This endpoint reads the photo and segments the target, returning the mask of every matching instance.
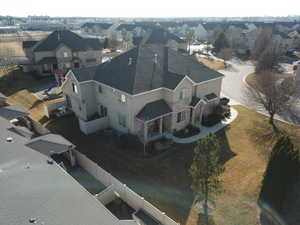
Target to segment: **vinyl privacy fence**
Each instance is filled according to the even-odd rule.
[[[169,217],[163,212],[162,212],[147,201],[128,187],[99,166],[94,162],[78,151],[74,150],[78,164],[108,188],[101,193],[102,202],[109,202],[108,196],[108,192],[111,191],[117,192],[121,199],[123,200],[133,208],[136,210],[142,209],[148,213],[163,224],[166,225],[180,225]]]

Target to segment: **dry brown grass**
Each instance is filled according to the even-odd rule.
[[[220,70],[225,68],[224,62],[222,61],[212,59],[208,59],[203,57],[197,57],[198,60],[208,67],[215,70]]]
[[[258,87],[260,90],[260,85],[258,81],[257,83],[257,75],[256,73],[252,73],[250,74],[246,77],[246,81],[248,85],[249,84],[252,87]],[[276,73],[274,74],[276,79],[283,79],[292,78],[293,76],[293,74],[283,73]]]

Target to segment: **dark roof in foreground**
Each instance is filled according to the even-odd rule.
[[[166,100],[161,99],[161,100],[154,101],[146,104],[137,115],[136,117],[141,120],[146,121],[151,120],[155,118],[159,117],[172,112],[171,108],[169,106],[165,101]]]
[[[110,60],[95,67],[71,70],[79,82],[90,80],[94,80],[112,87],[130,94],[136,94],[163,87],[173,90],[187,75],[194,83],[199,83],[224,76],[220,73],[207,67],[201,63],[193,56],[184,55],[177,51],[162,45],[140,45]]]
[[[27,139],[9,130],[11,124],[6,120],[0,118],[0,144],[1,148],[0,155],[0,200],[1,204],[0,209],[0,218],[1,224],[12,224],[25,225],[34,224],[29,222],[30,219],[35,218],[36,224],[67,225],[107,225],[118,224],[118,220],[93,196],[86,191],[79,183],[54,162],[53,164],[47,163],[48,157],[40,153],[25,146]],[[11,137],[14,141],[10,142],[5,141],[7,137]]]
[[[78,51],[97,50],[102,49],[102,45],[99,39],[94,39],[96,40],[91,41],[91,38],[84,38],[80,36],[75,33],[68,30],[58,30],[53,32],[44,39],[39,42],[34,46],[33,51],[35,52],[46,51],[50,51],[54,50],[62,44],[66,45],[68,47],[74,51]]]
[[[28,113],[25,109],[20,106],[16,105],[8,105],[10,106],[1,107],[0,110],[0,117],[1,117],[5,119],[10,120],[14,119],[18,117],[22,117],[28,115]]]

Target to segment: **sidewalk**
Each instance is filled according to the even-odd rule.
[[[208,136],[209,133],[214,133],[220,130],[233,121],[237,118],[238,114],[238,113],[235,109],[231,108],[231,117],[211,127],[206,127],[202,126],[201,128],[201,132],[198,134],[194,136],[186,138],[178,138],[170,134],[169,133],[168,138],[170,138],[176,143],[182,143],[182,144],[195,142],[207,136]]]

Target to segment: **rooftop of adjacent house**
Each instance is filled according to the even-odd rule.
[[[176,43],[184,43],[184,40],[183,40],[174,34],[170,33],[168,30],[161,28],[157,27],[159,28],[154,28],[147,33],[141,41],[136,44],[162,44],[164,45],[168,43],[168,41],[172,41],[171,40],[178,42]],[[137,39],[134,40],[137,41]]]
[[[4,224],[16,224],[20,225],[37,224],[47,224],[58,225],[62,224],[107,225],[117,224],[118,220],[93,196],[86,191],[82,186],[59,166],[54,162],[49,161],[50,158],[26,146],[27,139],[10,130],[11,124],[6,120],[0,117],[0,144],[1,148],[0,155],[0,199],[1,203],[0,210],[0,221]]]
[[[40,41],[34,41],[30,40],[32,41],[23,41],[22,46],[24,48],[31,48],[32,47]]]
[[[50,51],[54,50],[62,44],[70,48],[71,50],[76,51],[100,50],[101,50],[103,46],[99,39],[88,38],[84,38],[75,33],[68,30],[56,30],[49,35],[45,38],[40,41],[33,46],[33,51],[36,52],[46,51]]]
[[[9,105],[0,108],[0,117],[4,118],[5,119],[10,120],[14,119],[18,117],[22,117],[28,115],[28,113],[25,109],[20,106],[16,105]]]
[[[179,52],[167,47],[160,45],[140,45],[116,57],[111,60],[94,67],[79,69],[72,69],[72,72],[78,81],[81,82],[89,80],[94,80],[114,88],[130,94],[137,94],[163,87],[174,90],[178,85],[186,76],[191,79],[194,83],[199,83],[222,77],[224,75],[207,67],[201,63],[193,56],[183,55]]]

